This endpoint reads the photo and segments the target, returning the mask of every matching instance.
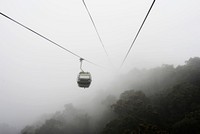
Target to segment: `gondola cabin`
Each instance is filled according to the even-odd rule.
[[[92,80],[91,75],[89,72],[80,72],[77,79],[78,86],[84,88],[88,88],[90,85]]]

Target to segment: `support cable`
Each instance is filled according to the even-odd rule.
[[[87,62],[99,67],[103,68],[103,67],[88,60],[82,57],[66,48],[53,41],[39,33],[26,26],[19,22],[15,20],[1,12],[0,11],[0,15],[1,15],[10,20],[26,29],[39,36],[55,45],[64,50],[79,58],[83,59]]]
[[[130,52],[130,51],[132,48],[141,30],[150,12],[155,2],[155,0],[153,0],[153,3],[151,5],[150,9],[149,9],[147,14],[146,14],[145,18],[142,23],[142,24],[139,29],[131,45],[126,54],[126,56],[125,56],[121,65],[120,68],[122,68],[122,66],[123,66],[125,61],[127,58]]]
[[[85,7],[89,16],[92,23],[94,27],[98,37],[103,48],[105,53],[106,53],[106,57],[107,56],[109,61],[112,66],[113,66],[113,65],[110,59],[107,51],[104,44],[98,31],[96,25],[92,16],[85,2],[85,0],[82,0]]]

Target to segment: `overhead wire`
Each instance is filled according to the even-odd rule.
[[[82,0],[83,3],[88,14],[93,25],[98,37],[101,44],[103,48],[105,53],[106,53],[106,57],[107,56],[109,61],[112,66],[113,66],[113,65],[110,59],[107,51],[101,37],[97,29],[96,25],[92,16],[86,4],[85,0]]]
[[[64,47],[53,41],[41,34],[35,31],[19,22],[12,18],[1,12],[0,11],[0,15],[1,15],[15,23],[30,31],[35,34],[50,42],[55,45],[64,50],[81,59],[83,59],[87,62],[94,65],[99,67],[103,68],[105,68],[95,63],[91,62],[91,61],[86,59],[75,53]]]
[[[133,41],[126,54],[120,66],[120,70],[121,69],[125,62],[125,61],[127,58],[136,40],[145,22],[154,4],[156,0],[153,0],[153,1],[144,19],[135,37]]]

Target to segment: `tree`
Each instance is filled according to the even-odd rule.
[[[154,133],[161,132],[158,126],[157,127],[158,120],[157,115],[152,106],[150,101],[142,91],[138,91],[130,90],[123,93],[122,93],[119,100],[113,105],[112,106],[113,110],[118,116],[118,118],[108,123],[104,129],[102,133],[105,134],[113,133],[118,134],[125,134],[142,132],[142,131],[146,133]],[[155,129],[149,129],[151,128],[157,128]],[[150,127],[150,126],[154,126],[155,127]]]

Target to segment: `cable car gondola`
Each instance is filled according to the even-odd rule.
[[[91,78],[91,74],[88,72],[80,72],[77,79],[78,86],[84,88],[88,88],[90,86],[92,79]]]
[[[81,64],[80,67],[81,71],[78,75],[77,82],[78,86],[82,88],[88,88],[90,85],[92,80],[91,75],[89,72],[84,72],[82,69],[82,61],[85,60],[81,58],[80,60]]]

